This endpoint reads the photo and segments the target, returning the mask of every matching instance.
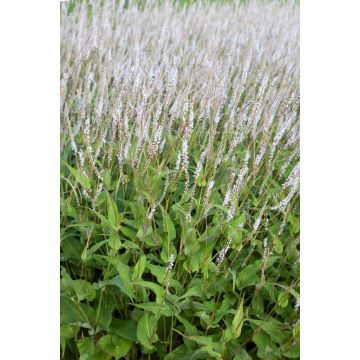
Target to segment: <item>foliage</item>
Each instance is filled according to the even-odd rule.
[[[165,2],[159,5],[145,5],[141,11],[129,2],[105,2],[72,2],[62,6],[61,41],[61,123],[62,129],[61,172],[61,358],[66,359],[98,360],[122,359],[294,359],[299,358],[299,132],[297,7],[292,4],[265,4],[255,3],[232,5],[189,5],[186,14]]]

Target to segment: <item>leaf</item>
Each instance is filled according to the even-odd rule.
[[[252,298],[252,307],[257,315],[265,313],[264,312],[264,305],[262,296],[260,296],[259,292],[256,291],[253,295]]]
[[[103,215],[95,210],[92,210],[92,211],[101,221],[101,222],[103,225],[104,226],[112,230],[113,230],[112,226],[108,219]]]
[[[90,324],[94,319],[94,312],[92,308],[83,303],[77,304],[73,301],[68,298],[64,296],[60,296],[60,318],[62,324],[79,324],[79,326],[87,328],[92,328]]]
[[[166,273],[166,267],[163,267],[151,264],[149,262],[146,264],[146,268],[150,270],[151,274],[156,277],[158,283],[162,285],[164,282],[165,277]],[[178,290],[182,290],[183,288],[183,286],[177,281],[173,279],[170,279],[170,287],[173,287]]]
[[[183,295],[179,297],[179,300],[185,298],[195,296],[199,296],[200,298],[203,294],[203,291],[201,289],[199,285],[198,285],[191,288]]]
[[[248,319],[248,321],[255,324],[259,327],[271,337],[271,340],[280,344],[284,343],[291,335],[291,332],[288,330],[286,330],[286,325],[284,328],[284,324],[274,318],[268,317],[266,321],[254,319]]]
[[[123,226],[120,226],[120,232],[122,233],[130,239],[134,241],[136,240],[136,233],[127,227]]]
[[[187,348],[185,344],[183,344],[179,346],[170,353],[166,355],[165,354],[164,360],[189,360],[189,359],[193,354],[193,350]]]
[[[151,289],[156,295],[156,303],[160,304],[161,303],[163,299],[165,294],[165,290],[157,284],[151,282],[145,281],[136,281],[138,282],[133,282],[133,285],[138,285],[147,288]]]
[[[137,325],[135,321],[131,320],[125,320],[113,318],[110,327],[110,332],[130,341],[135,342],[137,341],[136,328]]]
[[[235,218],[230,222],[230,226],[233,230],[237,230],[241,224],[242,228],[243,227],[246,221],[246,213],[244,212],[242,212],[242,214],[236,218]]]
[[[226,328],[224,333],[223,336],[224,342],[228,342],[232,340],[234,337],[233,332],[232,334],[231,328]]]
[[[283,291],[279,294],[278,299],[278,303],[280,306],[285,308],[288,304],[289,296],[288,298],[288,293],[285,291]]]
[[[110,224],[114,230],[117,230],[120,224],[120,219],[118,211],[116,204],[108,192],[105,194],[107,194],[108,218]]]
[[[119,287],[132,299],[134,296],[134,292],[133,287],[130,280],[130,267],[127,265],[123,264],[120,258],[112,258],[107,256],[103,256],[106,260],[114,266],[118,272],[119,276],[121,280],[121,284]],[[116,283],[113,284],[118,286],[118,282],[115,277],[114,279],[112,279],[116,281]]]
[[[175,312],[174,308],[165,303],[161,304],[159,304],[155,302],[147,302],[149,303],[135,304],[133,306],[138,307],[154,314],[155,315],[162,315],[166,317],[168,316],[172,316],[176,313]]]
[[[252,338],[258,349],[257,354],[260,358],[262,358],[266,359],[272,357],[278,353],[276,345],[272,342],[269,336],[263,332],[260,332],[255,334]]]
[[[163,217],[164,225],[164,229],[167,234],[167,237],[169,242],[176,238],[176,231],[170,215],[166,213],[165,209],[161,206],[161,209]]]
[[[113,234],[108,240],[109,246],[114,250],[119,250],[121,247],[121,242],[117,234]]]
[[[141,279],[141,278],[146,266],[146,257],[145,255],[141,255],[139,259],[135,266],[133,271],[132,278],[133,281]]]
[[[217,359],[222,359],[222,355],[213,350],[211,346],[204,346],[194,352],[190,359],[197,359],[197,356],[200,355],[207,354],[209,357]]]
[[[262,260],[257,260],[252,264],[248,265],[241,270],[240,271],[237,277],[236,282],[237,287],[239,290],[245,287],[256,284],[259,280],[258,273],[262,265]],[[279,258],[278,256],[270,256],[266,264],[266,269],[272,266]]]
[[[300,358],[300,343],[298,342],[294,343],[296,344],[291,345],[291,346],[290,350],[286,351],[285,351],[281,354],[287,358],[291,358],[298,359]]]
[[[83,246],[81,243],[77,238],[73,237],[66,237],[61,241],[62,257],[63,255],[65,261],[71,259],[77,262],[78,262],[81,257]]]
[[[102,350],[109,354],[109,355],[114,356],[118,359],[125,356],[128,352],[129,351],[132,344],[129,340],[124,339],[117,335],[113,334],[107,334],[109,335],[105,335],[99,339],[98,344]]]
[[[108,240],[104,240],[102,241],[101,241],[92,246],[91,248],[87,250],[86,248],[84,249],[81,255],[81,258],[83,262],[87,262],[96,251],[101,247],[108,242]]]
[[[184,325],[185,329],[185,334],[188,335],[195,335],[199,333],[198,329],[187,320],[178,314],[174,316]]]
[[[80,321],[84,322],[87,320],[84,316],[79,310],[78,306],[72,301],[68,298],[64,296],[60,296],[60,318],[62,323],[65,324],[72,324]]]
[[[94,360],[113,360],[113,357],[111,355],[104,351],[102,349],[99,345],[98,343],[95,345]]]
[[[294,325],[292,331],[292,332],[294,339],[298,339],[300,336],[300,323],[298,323]]]
[[[242,300],[237,310],[231,325],[231,331],[235,338],[239,337],[240,336],[243,324],[243,300]]]
[[[250,285],[255,285],[258,281],[258,274],[257,274],[260,268],[256,263],[245,266],[240,272],[239,272],[236,280],[236,284],[238,289],[241,289]]]
[[[137,234],[136,232],[136,237],[137,237],[141,240],[142,240],[147,237],[153,234],[153,230],[151,226],[145,225],[141,225],[139,228]]]
[[[157,341],[157,337],[156,333],[157,323],[156,319],[154,315],[146,314],[145,313],[139,321],[137,327],[137,337],[139,341],[146,349],[151,350],[153,349],[152,343],[156,341]]]
[[[195,342],[200,345],[205,345],[212,346],[213,344],[212,338],[211,337],[203,336],[193,335],[195,336],[188,336],[186,337],[187,339]]]
[[[60,328],[60,335],[61,339],[66,339],[66,340],[70,339],[74,337],[76,333],[76,331],[72,326],[68,325],[61,325]]]
[[[107,296],[103,296],[97,315],[97,324],[98,328],[104,330],[108,332],[109,331],[109,327],[112,320],[112,313],[115,307],[115,305],[113,297]]]
[[[200,262],[202,254],[202,250],[200,250],[191,255],[190,262],[191,270],[192,272],[196,272],[199,271],[200,267]]]
[[[87,189],[90,189],[91,187],[89,179],[82,173],[79,170],[72,167],[68,164],[66,164],[66,165],[71,173],[75,178],[77,182],[78,182],[84,187]]]
[[[157,278],[158,283],[162,284],[164,281],[165,276],[166,272],[166,267],[162,267],[148,263],[146,264],[146,268],[148,268],[150,270],[151,274]]]
[[[293,233],[295,234],[299,233],[300,229],[300,221],[299,217],[297,217],[291,213],[288,215],[288,219],[291,224],[292,230]]]
[[[92,360],[94,355],[94,344],[91,338],[86,338],[82,340],[80,340],[77,342],[77,346],[79,351],[80,356],[80,360]]]
[[[283,250],[283,246],[281,240],[277,237],[275,237],[274,245],[274,249],[278,254],[282,254]]]
[[[240,352],[241,353],[237,355],[232,359],[235,360],[252,360],[252,359],[245,349],[241,349]]]
[[[96,294],[95,290],[91,284],[85,280],[73,280],[72,283],[72,287],[74,290],[78,299],[78,301],[86,300],[91,301],[95,298]]]
[[[111,177],[110,172],[107,168],[103,173],[103,177],[105,189],[110,189],[111,183]]]

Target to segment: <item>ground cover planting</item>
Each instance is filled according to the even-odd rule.
[[[70,1],[61,5],[61,60],[60,91],[61,159],[60,170],[61,240],[60,244],[61,354],[62,359],[178,359],[299,359],[300,324],[299,205],[300,168],[299,139],[299,6],[293,1],[216,2],[206,1],[192,2]]]

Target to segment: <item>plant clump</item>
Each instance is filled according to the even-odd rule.
[[[294,359],[299,358],[299,189],[300,183],[299,142],[299,6],[294,2],[169,2],[91,1],[71,2],[61,4],[61,358],[102,360],[119,359]]]

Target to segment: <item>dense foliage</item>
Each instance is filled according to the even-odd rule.
[[[238,360],[299,358],[299,102],[298,5],[291,3],[266,2],[232,3],[196,2],[184,8],[166,1],[139,6],[128,1],[83,1],[62,4],[61,15],[61,358],[66,359],[234,359]]]

